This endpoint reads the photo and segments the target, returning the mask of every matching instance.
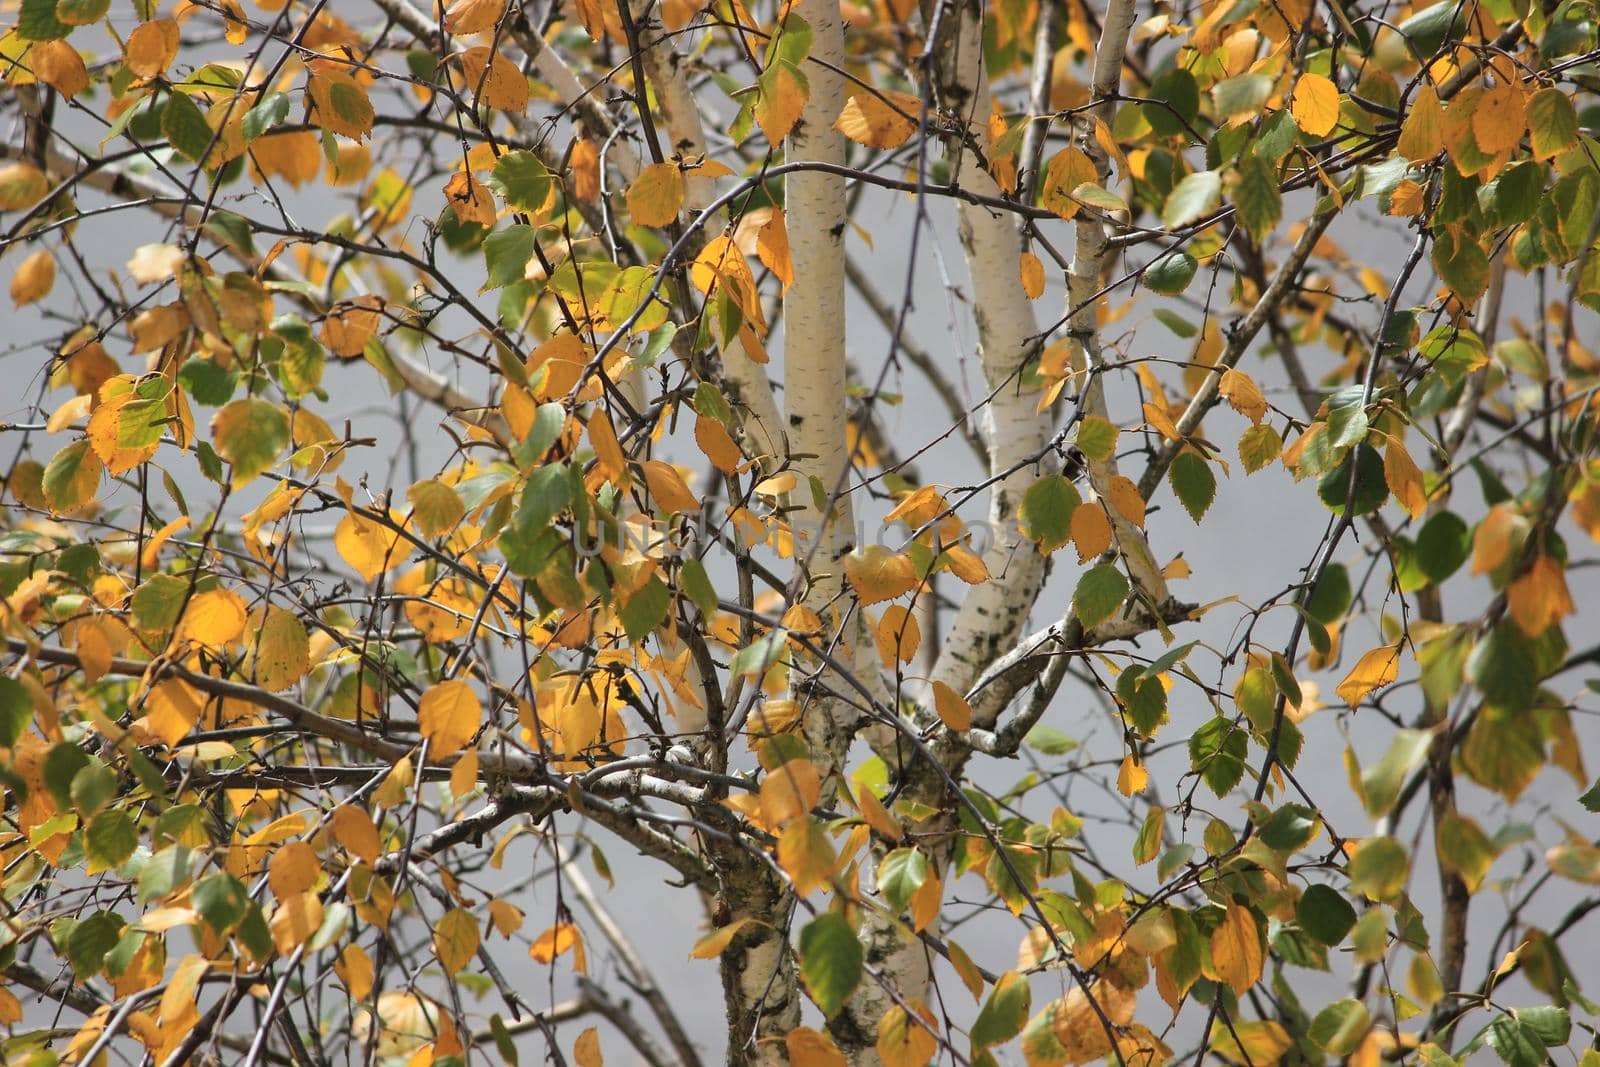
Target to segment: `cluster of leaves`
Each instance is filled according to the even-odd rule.
[[[1594,316],[1600,309],[1597,11],[1582,1],[1378,8],[1300,3],[927,5],[575,2],[540,26],[520,4],[459,0],[438,12],[376,0],[376,19],[324,4],[21,0],[0,61],[20,137],[0,165],[0,216],[13,305],[51,327],[33,412],[16,419],[0,540],[0,785],[4,790],[0,1013],[6,1063],[92,1062],[110,1049],[177,1064],[211,1046],[293,1062],[516,1063],[520,1036],[595,1013],[651,1062],[698,1062],[679,1020],[572,861],[611,877],[607,849],[641,853],[705,897],[712,922],[692,956],[722,964],[733,1061],[995,1063],[1012,1040],[1030,1064],[1164,1063],[1181,1043],[1249,1067],[1341,1057],[1454,1065],[1486,1045],[1511,1067],[1536,1067],[1596,1014],[1568,957],[1595,899],[1537,918],[1552,885],[1600,886],[1600,850],[1572,808],[1592,809],[1569,676],[1600,658],[1568,644],[1581,539],[1600,540]],[[789,182],[832,167],[862,196],[942,198],[979,211],[1006,241],[965,241],[974,277],[1015,243],[1000,280],[1038,305],[1105,238],[1088,289],[976,405],[847,256],[834,259]],[[895,338],[886,367],[828,402],[848,413],[844,485],[786,442],[766,373],[804,390],[803,356],[782,347],[790,291],[847,275]],[[1264,519],[1215,507],[1224,481],[1279,477],[1322,505],[1312,559],[1261,604],[1185,605],[1152,585],[1192,579],[1182,548]],[[962,596],[999,588],[1031,605],[1027,559],[1071,576],[1057,624],[1034,636],[997,629],[968,676],[943,661],[938,637]],[[506,976],[502,950],[581,979],[597,939],[624,961],[667,1045],[586,978],[571,1005],[537,1005]],[[943,436],[970,436],[991,470],[960,487],[921,478],[914,459]],[[890,433],[888,379],[907,363],[951,417]],[[818,556],[845,497],[886,514],[890,542]],[[1511,914],[1480,980],[1464,940],[1478,893],[1502,893]],[[1019,390],[1049,445],[1002,470],[1000,403]],[[1020,540],[988,553],[972,526],[989,488],[1023,472],[1027,488],[994,506]],[[386,387],[401,429],[356,436],[348,383]],[[1335,817],[1306,763],[1329,762],[1343,729],[1353,814]],[[958,942],[962,921],[995,909],[1016,918],[1017,947]],[[1409,247],[1387,271],[1339,246],[1335,223]],[[850,167],[800,154],[815,108],[849,144]],[[1306,1004],[1296,972],[1352,966],[1351,997]],[[555,904],[537,918],[509,863],[554,874]],[[1026,757],[1028,770],[1004,790],[977,783],[985,757]],[[81,1016],[68,1030],[37,1024],[28,990]],[[123,248],[120,219],[138,211],[166,232]],[[983,54],[984,93],[960,84],[960,45]],[[600,1063],[600,1032],[584,1023],[573,1058]],[[1313,721],[1325,672],[1344,708]],[[1107,404],[1104,379],[1127,379],[1132,403]],[[800,990],[822,1016],[800,1026]]]

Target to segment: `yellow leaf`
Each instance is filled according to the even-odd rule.
[[[808,1027],[798,1027],[788,1032],[784,1039],[790,1067],[846,1067],[846,1061],[832,1040],[826,1035]]]
[[[163,243],[153,243],[139,246],[126,265],[129,275],[140,284],[153,284],[180,275],[186,257],[182,249],[175,245]]]
[[[892,552],[885,546],[873,544],[845,558],[845,572],[848,581],[863,606],[869,606],[903,595],[918,585],[917,568],[909,557]]]
[[[1444,147],[1444,110],[1433,87],[1424,80],[1413,99],[1408,113],[1402,125],[1401,134],[1396,145],[1397,151],[1409,161],[1418,162],[1434,158]]]
[[[782,283],[785,289],[794,281],[794,273],[785,218],[782,208],[773,208],[770,216],[757,232],[756,250],[759,259]]]
[[[190,600],[179,629],[180,636],[211,648],[221,648],[235,641],[243,632],[247,615],[243,600],[233,591],[222,589],[214,589],[207,592],[197,594]]]
[[[346,945],[333,967],[335,973],[352,999],[357,1002],[365,1000],[372,989],[374,974],[374,968],[369,956],[360,946],[352,942]]]
[[[1480,149],[1491,156],[1516,149],[1527,129],[1527,99],[1519,83],[1507,82],[1489,89],[1480,96],[1471,114],[1472,131]]]
[[[461,56],[462,76],[466,87],[474,93],[479,103],[498,110],[517,112],[526,109],[530,96],[527,79],[513,61],[487,46],[480,46],[466,50]]]
[[[1101,505],[1091,502],[1073,509],[1070,521],[1071,537],[1077,548],[1081,563],[1101,554],[1109,548],[1112,540],[1112,526]]]
[[[1043,265],[1039,258],[1030,252],[1021,254],[1019,271],[1022,288],[1029,299],[1037,299],[1043,294],[1045,286],[1045,277]]]
[[[1340,96],[1337,86],[1326,77],[1312,72],[1301,76],[1295,84],[1291,112],[1301,130],[1313,137],[1324,137],[1334,129],[1338,121]]]
[[[169,747],[175,746],[199,720],[206,701],[201,694],[186,682],[170,678],[160,682],[151,689],[146,699],[144,710],[147,728]]]
[[[1219,387],[1219,392],[1235,410],[1259,424],[1269,411],[1268,405],[1260,389],[1250,376],[1239,370],[1231,368],[1223,374]]]
[[[810,819],[797,819],[790,822],[778,838],[778,861],[781,868],[791,879],[796,893],[805,896],[825,885],[838,867],[838,858],[825,831]]]
[[[700,503],[689,488],[676,467],[662,460],[645,460],[640,465],[651,497],[657,506],[670,513],[694,512],[700,509]]]
[[[28,57],[37,80],[57,90],[61,95],[70,98],[85,90],[89,84],[89,75],[83,60],[75,48],[64,39],[35,42]]]
[[[1223,922],[1212,933],[1210,941],[1213,965],[1218,979],[1232,988],[1236,994],[1241,996],[1262,977],[1263,961],[1257,923],[1249,909],[1237,903],[1229,903]]]
[[[268,864],[268,882],[273,893],[280,901],[309,890],[316,884],[320,871],[320,864],[314,848],[304,841],[293,841],[285,844],[274,853]]]
[[[433,933],[433,942],[436,955],[446,975],[452,978],[469,963],[478,950],[480,939],[478,920],[468,910],[455,908],[443,914],[435,925]]]
[[[798,121],[809,96],[809,86],[800,71],[788,62],[780,60],[761,78],[759,93],[754,109],[754,117],[771,145],[777,146],[785,139]]]
[[[530,948],[530,956],[536,961],[543,964],[549,964],[558,957],[575,948],[579,943],[579,935],[576,925],[569,923],[560,923],[546,929],[533,943]]]
[[[461,679],[452,679],[433,686],[421,696],[418,707],[418,722],[421,735],[430,742],[430,758],[443,758],[460,751],[477,731],[482,717],[482,706],[470,685]]]
[[[79,621],[74,629],[75,649],[86,681],[92,683],[105,675],[112,665],[113,651],[106,627],[99,619],[86,618]]]
[[[920,98],[907,93],[863,88],[852,94],[845,104],[833,127],[851,140],[868,147],[883,149],[894,148],[908,140],[916,130],[921,107]]]
[[[1127,798],[1144,791],[1148,784],[1149,776],[1147,769],[1130,753],[1124,757],[1120,767],[1117,782],[1118,790]]]
[[[505,8],[505,0],[456,0],[445,10],[444,27],[450,34],[465,35],[488,31],[494,28]]]
[[[521,910],[507,902],[499,899],[495,899],[488,902],[490,919],[496,931],[508,938],[522,928],[524,916]]]
[[[10,281],[10,296],[14,305],[20,307],[35,302],[49,293],[53,286],[56,273],[54,260],[47,250],[40,248],[22,260]]]
[[[898,1005],[892,1006],[881,1018],[877,1028],[876,1049],[884,1067],[924,1067],[933,1057],[938,1048],[935,1023],[919,1003],[912,1002],[918,1014],[914,1017]]]
[[[738,471],[744,457],[722,423],[718,420],[704,415],[697,415],[694,430],[696,442],[702,452],[718,470],[731,474]]]
[[[364,809],[345,803],[334,810],[331,817],[331,826],[334,839],[341,846],[363,862],[370,864],[376,862],[381,853],[381,840],[375,824]]]
[[[1509,556],[1518,524],[1516,515],[1512,508],[1504,504],[1495,504],[1479,523],[1474,533],[1473,556],[1471,574],[1484,574],[1497,570]]]
[[[1527,571],[1511,582],[1507,590],[1508,608],[1514,622],[1528,637],[1537,637],[1575,611],[1575,606],[1569,591],[1561,565],[1549,555],[1540,555]]]
[[[142,23],[131,31],[125,45],[124,61],[129,70],[141,79],[152,79],[161,75],[176,57],[180,41],[180,30],[178,22],[171,18],[160,18]]]
[[[587,428],[591,444],[594,449],[598,467],[609,481],[618,486],[625,484],[626,462],[613,426],[607,414],[597,406],[589,417]]]
[[[714,930],[699,939],[691,949],[690,959],[715,959],[722,953],[744,927],[755,920],[747,916]]]
[[[647,166],[629,187],[626,198],[630,214],[637,225],[659,228],[671,225],[676,219],[685,199],[685,185],[682,173],[676,163],[664,162]]]
[[[1136,526],[1143,527],[1146,516],[1146,504],[1135,483],[1130,479],[1122,475],[1114,475],[1110,480],[1107,490],[1107,498],[1115,510],[1126,520]]]
[[[1386,484],[1398,501],[1414,519],[1420,518],[1427,507],[1427,495],[1422,472],[1398,438],[1390,438],[1385,450],[1384,469]]]
[[[806,817],[819,801],[821,787],[819,774],[809,759],[801,757],[789,761],[769,772],[762,781],[759,792],[762,818],[771,828],[778,828],[795,819]]]
[[[574,1043],[573,1052],[574,1061],[578,1067],[603,1067],[603,1060],[598,1029],[590,1026],[580,1034]]]
[[[937,713],[946,726],[955,731],[962,732],[970,729],[972,716],[971,707],[963,696],[943,681],[935,680],[933,684],[935,707]]]
[[[1353,708],[1360,704],[1370,693],[1395,681],[1398,676],[1401,646],[1396,644],[1380,646],[1364,654],[1352,670],[1336,688],[1336,693]]]
[[[372,519],[350,511],[341,520],[335,530],[334,545],[340,556],[366,581],[370,581],[379,575],[403,565],[409,557],[409,546],[396,532]]]
[[[915,616],[904,606],[896,604],[888,606],[873,630],[875,645],[885,670],[894,670],[897,663],[910,663],[915,656],[921,641],[920,626]]]
[[[321,926],[324,912],[323,905],[318,895],[313,892],[305,892],[281,900],[273,913],[269,926],[274,944],[280,954],[287,955],[305,943]]]

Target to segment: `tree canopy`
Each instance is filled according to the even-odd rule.
[[[0,258],[9,277],[0,530],[0,1055],[6,1063],[595,1064],[1205,1064],[1600,1064],[1589,915],[1600,903],[1599,793],[1585,768],[1600,658],[1592,596],[1600,526],[1600,31],[1592,1],[759,0],[440,0],[21,0],[0,13]],[[685,968],[722,989],[714,1029],[687,1024]],[[688,961],[640,950],[649,927],[699,922]]]

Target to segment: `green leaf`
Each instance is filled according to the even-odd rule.
[[[138,828],[133,819],[120,809],[109,809],[97,815],[88,825],[85,835],[85,851],[90,861],[89,874],[116,867],[127,861],[136,850],[139,839]]]
[[[1590,812],[1600,812],[1600,778],[1584,793],[1578,798],[1581,804]]]
[[[1211,91],[1218,118],[1225,120],[1241,116],[1253,116],[1259,113],[1272,93],[1273,79],[1267,74],[1241,74],[1215,84]]]
[[[82,981],[97,974],[103,969],[106,955],[114,948],[121,937],[124,922],[114,913],[102,911],[85,920],[73,924],[62,946],[76,977]]]
[[[1275,167],[1255,154],[1247,154],[1240,160],[1237,181],[1233,193],[1237,217],[1259,244],[1275,227],[1282,217],[1282,200]]]
[[[763,674],[782,658],[788,631],[780,627],[742,647],[730,658],[729,673],[741,673],[754,676]]]
[[[243,918],[250,898],[244,885],[231,875],[220,872],[202,879],[194,885],[191,895],[192,905],[201,917],[214,932],[220,934],[228,932]]]
[[[1336,468],[1322,476],[1318,484],[1318,494],[1323,503],[1336,514],[1343,514],[1347,501],[1353,505],[1354,514],[1361,515],[1377,510],[1387,498],[1389,493],[1381,455],[1369,445],[1362,444],[1348,454]],[[1357,468],[1353,495],[1351,491],[1351,465]]]
[[[157,852],[141,868],[138,880],[138,899],[145,904],[166,898],[188,879],[192,852],[182,844],[172,844]]]
[[[161,132],[174,149],[193,162],[199,163],[207,154],[215,135],[204,114],[188,95],[172,92],[163,108],[161,120]]]
[[[1361,841],[1349,864],[1348,872],[1351,889],[1380,902],[1393,900],[1402,892],[1409,874],[1409,860],[1405,848],[1391,836],[1371,836]]]
[[[1347,568],[1342,563],[1332,563],[1326,569],[1305,604],[1306,612],[1314,619],[1326,625],[1330,625],[1340,619],[1349,608],[1353,598],[1353,594]]]
[[[1165,823],[1165,811],[1159,806],[1152,805],[1136,834],[1132,847],[1132,857],[1136,865],[1142,865],[1155,859],[1161,848]]]
[[[1170,229],[1175,229],[1199,218],[1216,207],[1220,200],[1222,182],[1220,174],[1214,171],[1203,171],[1190,174],[1183,178],[1168,197],[1163,210],[1163,220]]]
[[[1037,542],[1042,552],[1049,553],[1070,540],[1070,524],[1073,511],[1081,504],[1081,497],[1070,480],[1059,474],[1049,474],[1038,479],[1025,491],[1019,510],[1019,517],[1026,533]]]
[[[34,711],[31,699],[25,686],[14,678],[0,675],[0,746],[14,747],[31,723]]]
[[[684,592],[706,618],[713,617],[717,609],[717,597],[703,564],[696,557],[686,557],[680,567],[680,586]]]
[[[1361,1001],[1351,998],[1347,998],[1335,1002],[1322,1009],[1311,1022],[1309,1033],[1310,1038],[1330,1054],[1341,1057],[1348,1056],[1355,1051],[1370,1028],[1371,1020],[1369,1011]]]
[[[493,289],[519,281],[524,277],[527,263],[532,258],[535,248],[535,235],[531,227],[523,224],[514,224],[488,235],[483,245],[487,274],[485,289]]]
[[[64,448],[53,457],[43,472],[42,485],[47,503],[57,512],[71,511],[92,500],[97,489],[103,468],[101,463],[86,438]]]
[[[1189,127],[1198,119],[1200,102],[1198,85],[1191,71],[1178,67],[1159,75],[1152,83],[1149,94],[1151,102],[1142,105],[1143,115],[1153,131],[1160,137],[1190,136]]]
[[[1538,1036],[1546,1048],[1564,1046],[1570,1038],[1572,1026],[1570,1014],[1565,1008],[1553,1005],[1513,1009],[1517,1020]]]
[[[272,467],[290,439],[290,422],[286,411],[280,406],[258,397],[245,397],[230,402],[214,416],[211,426],[214,446],[218,454],[232,465],[232,478],[235,488],[245,484]]]
[[[1254,473],[1278,458],[1282,451],[1282,441],[1276,429],[1264,422],[1246,430],[1239,440],[1238,453],[1247,473]]]
[[[249,143],[284,121],[287,117],[291,101],[286,93],[274,92],[269,94],[245,113],[242,122],[242,130],[245,141]]]
[[[1244,760],[1248,750],[1247,734],[1229,719],[1219,715],[1210,720],[1191,735],[1189,746],[1192,768],[1200,774],[1208,786],[1219,797],[1224,796],[1238,784],[1244,773]]]
[[[1154,292],[1166,295],[1176,295],[1186,290],[1198,270],[1198,262],[1194,257],[1181,250],[1175,250],[1155,259],[1147,266],[1143,275],[1143,283]]]
[[[1375,818],[1382,817],[1393,807],[1403,783],[1426,757],[1433,733],[1425,730],[1400,730],[1395,732],[1393,740],[1380,761],[1361,775],[1360,784],[1361,799],[1369,815]]]
[[[631,640],[637,644],[659,627],[666,618],[671,599],[671,592],[658,576],[652,576],[650,581],[628,598],[620,613],[624,628]]]
[[[1477,241],[1468,235],[1452,229],[1439,228],[1434,233],[1432,261],[1440,277],[1463,303],[1469,304],[1484,292],[1488,284],[1490,270],[1488,258]]]
[[[1527,118],[1533,151],[1536,157],[1542,159],[1551,157],[1571,146],[1577,139],[1579,131],[1578,119],[1570,99],[1560,89],[1548,88],[1535,93],[1528,102]]]
[[[1100,564],[1087,572],[1081,577],[1073,596],[1074,609],[1085,629],[1089,629],[1111,617],[1127,596],[1130,584],[1120,570],[1114,564]]]
[[[1302,930],[1324,945],[1335,946],[1342,942],[1356,922],[1357,914],[1350,902],[1329,885],[1318,883],[1310,886],[1304,891],[1296,905],[1296,920]]]
[[[572,480],[569,469],[564,464],[551,464],[538,469],[530,476],[521,496],[516,516],[516,526],[523,535],[531,536],[543,530],[558,515],[572,503]]]
[[[912,848],[899,848],[887,854],[880,863],[878,871],[878,888],[887,903],[896,914],[903,912],[911,899],[925,882],[929,869],[926,857],[919,850]]]
[[[1168,473],[1168,479],[1181,504],[1196,524],[1200,522],[1214,500],[1216,491],[1216,479],[1208,464],[1199,456],[1191,452],[1179,453],[1173,461]]]
[[[976,1051],[1006,1042],[1021,1032],[1031,1007],[1031,990],[1026,978],[1015,971],[1008,971],[1000,976],[970,1030],[971,1047]]]
[[[1533,645],[1511,621],[1501,621],[1475,646],[1467,661],[1466,676],[1477,687],[1488,702],[1498,707],[1513,711],[1528,708],[1535,696],[1540,678],[1536,653]]]
[[[1542,1038],[1533,1028],[1510,1016],[1501,1016],[1490,1023],[1485,1036],[1488,1043],[1509,1067],[1541,1067],[1546,1061],[1545,1047]]]
[[[72,783],[78,773],[91,762],[91,757],[78,746],[68,742],[61,742],[52,746],[45,758],[43,768],[45,785],[59,808],[64,810],[73,807],[71,792]]]
[[[66,38],[74,28],[57,17],[57,0],[23,0],[17,18],[16,33],[21,39],[31,41],[45,41]]]
[[[1440,511],[1428,519],[1418,533],[1416,543],[1417,563],[1424,575],[1434,584],[1441,583],[1455,573],[1470,555],[1472,542],[1471,532],[1464,520],[1450,511]]]
[[[864,955],[861,945],[847,919],[842,915],[830,912],[822,915],[810,922],[801,932],[799,941],[801,978],[810,996],[827,1018],[833,1017],[853,993],[862,976]]]
[[[1109,420],[1099,416],[1089,416],[1079,424],[1076,440],[1078,448],[1091,460],[1105,460],[1110,458],[1121,432]]]
[[[547,168],[534,152],[523,150],[507,152],[497,161],[488,184],[502,195],[508,206],[520,212],[533,212],[541,208],[547,199],[551,185],[551,177]]]
[[[1448,808],[1438,818],[1435,840],[1436,851],[1442,864],[1461,878],[1470,892],[1475,892],[1495,860],[1497,851],[1493,843],[1474,820]]]

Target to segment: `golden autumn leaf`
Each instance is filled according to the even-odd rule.
[[[918,585],[917,567],[908,556],[897,554],[882,545],[873,544],[846,557],[845,562],[846,578],[863,606],[869,606],[904,595]]]
[[[573,1058],[577,1067],[603,1067],[603,1057],[600,1042],[600,1036],[597,1027],[588,1027],[579,1034],[573,1045]]]
[[[480,944],[480,932],[478,920],[471,912],[459,907],[446,912],[434,925],[433,942],[435,953],[445,974],[452,977],[465,968],[477,952]]]
[[[1249,909],[1235,902],[1229,902],[1224,920],[1211,934],[1210,943],[1213,967],[1219,980],[1231,987],[1237,995],[1241,996],[1262,977],[1263,962],[1258,923]]]
[[[486,45],[467,49],[460,57],[462,78],[466,87],[480,103],[498,110],[516,112],[526,108],[530,97],[528,81],[513,61]]]
[[[1300,76],[1295,85],[1291,109],[1292,114],[1301,130],[1313,137],[1322,137],[1332,132],[1338,121],[1340,96],[1337,86],[1324,75],[1308,73]]]
[[[472,687],[462,679],[452,679],[434,685],[424,692],[418,703],[418,725],[422,737],[430,742],[429,757],[441,759],[459,752],[478,730],[483,714],[482,706]]]
[[[15,306],[20,307],[36,302],[48,294],[55,284],[56,268],[54,259],[48,250],[40,248],[25,257],[14,271],[10,280],[10,298]]]
[[[1480,96],[1471,114],[1472,133],[1482,151],[1493,155],[1516,148],[1527,130],[1527,97],[1519,83],[1503,83],[1487,90]]]
[[[790,1067],[846,1067],[846,1061],[832,1040],[827,1035],[808,1027],[793,1028],[783,1037]]]
[[[647,166],[628,188],[626,199],[630,214],[637,225],[658,228],[669,226],[675,221],[684,204],[685,186],[682,172],[674,162],[664,162]]]
[[[353,1000],[359,1002],[366,999],[372,988],[374,977],[374,967],[370,958],[360,946],[352,942],[346,945],[333,966],[333,970]]]
[[[662,460],[645,460],[640,465],[646,485],[654,503],[666,512],[675,513],[694,512],[700,510],[700,502],[688,487],[682,475],[676,467]]]
[[[375,863],[382,851],[381,841],[377,828],[370,817],[364,809],[346,804],[335,809],[330,820],[334,839],[354,856],[366,863]]]
[[[903,605],[894,604],[887,607],[873,628],[874,640],[880,660],[886,670],[895,670],[898,663],[910,663],[915,657],[921,642],[920,626],[914,614]]]
[[[1507,606],[1512,619],[1528,637],[1537,637],[1575,611],[1576,607],[1569,591],[1562,565],[1551,556],[1540,554],[1527,570],[1511,582],[1507,589]]]
[[[130,71],[140,78],[151,79],[163,74],[176,57],[180,42],[180,26],[173,18],[158,18],[139,24],[129,33],[124,50],[124,61]]]
[[[580,939],[577,927],[571,923],[559,923],[548,928],[535,939],[530,948],[530,956],[536,961],[542,964],[549,964],[562,955],[579,947]]]
[[[1124,757],[1119,770],[1117,781],[1118,790],[1127,798],[1144,791],[1148,784],[1149,778],[1148,770],[1130,753]]]
[[[493,30],[506,8],[505,0],[454,0],[444,12],[444,27],[450,34],[467,35]]]
[[[739,470],[743,461],[743,455],[721,421],[704,415],[700,415],[696,417],[694,432],[696,442],[702,452],[718,470],[731,474]]]
[[[848,97],[833,127],[851,140],[870,148],[887,149],[898,147],[916,132],[922,101],[914,95],[890,90],[859,88]]]
[[[410,555],[410,545],[394,530],[365,515],[349,512],[340,521],[335,530],[334,544],[341,558],[367,581],[404,564]]]
[[[972,717],[971,707],[963,696],[942,680],[936,680],[932,683],[936,712],[947,727],[958,732],[970,730]]]
[[[231,590],[214,589],[197,594],[190,599],[178,631],[179,636],[212,648],[221,648],[237,640],[244,630],[246,619],[246,607],[241,597]]]
[[[280,954],[289,954],[309,940],[323,924],[324,906],[319,896],[313,892],[303,892],[280,900],[271,917],[269,927],[274,944]]]
[[[1100,504],[1092,502],[1074,509],[1069,520],[1071,538],[1077,549],[1080,563],[1098,556],[1110,547],[1112,540],[1112,527],[1104,509]]]
[[[312,103],[312,121],[323,130],[356,140],[363,140],[371,133],[376,114],[365,89],[358,80],[339,65],[330,61],[318,61],[312,65],[312,73],[307,83],[307,93]]]
[[[1045,286],[1045,275],[1043,265],[1039,258],[1030,252],[1026,252],[1021,255],[1019,267],[1020,280],[1024,292],[1029,299],[1037,299],[1043,294]]]
[[[31,50],[29,56],[34,73],[38,80],[50,86],[67,98],[73,97],[87,89],[89,84],[89,73],[82,58],[74,47],[65,39],[37,42]]]
[[[1219,392],[1235,410],[1249,418],[1258,425],[1268,413],[1269,406],[1259,387],[1249,375],[1234,368],[1229,368],[1223,375],[1219,385]]]
[[[1364,654],[1355,666],[1336,688],[1337,695],[1353,708],[1357,706],[1371,693],[1394,682],[1398,677],[1401,645],[1396,644],[1380,646]]]

